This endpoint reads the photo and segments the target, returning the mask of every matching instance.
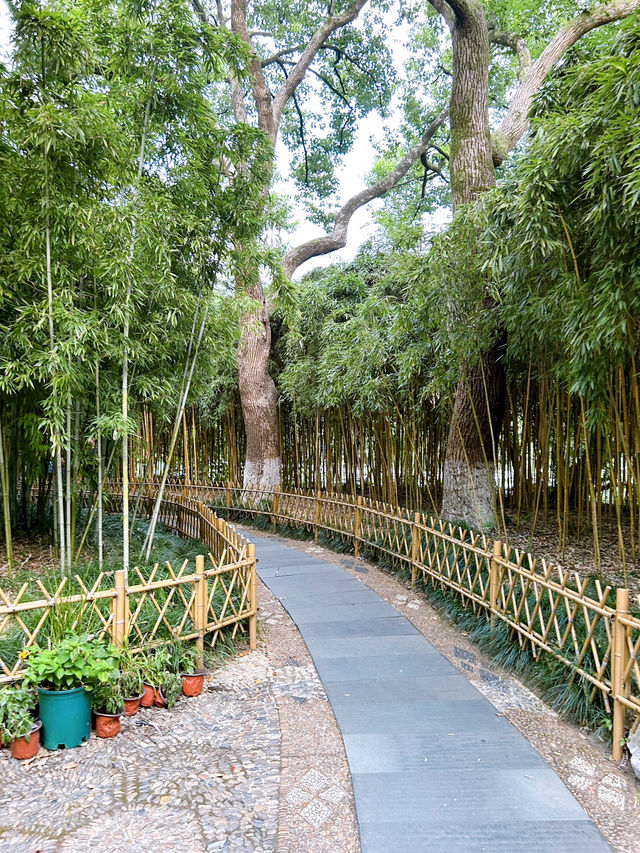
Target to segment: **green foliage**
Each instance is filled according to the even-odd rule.
[[[25,682],[51,690],[68,690],[83,687],[89,691],[102,685],[113,684],[119,677],[119,651],[113,645],[94,639],[85,634],[69,636],[59,642],[55,647],[48,649],[36,648],[29,653]]]
[[[0,744],[8,744],[15,740],[23,737],[29,742],[34,722],[33,714],[37,700],[34,690],[25,684],[16,686],[6,686],[0,687]]]
[[[310,69],[285,108],[280,134],[285,144],[293,153],[293,174],[298,186],[298,203],[304,203],[312,221],[327,224],[336,206],[335,190],[343,155],[350,150],[355,140],[360,120],[374,111],[386,117],[395,88],[396,77],[390,49],[386,39],[385,4],[364,8],[355,23],[335,31],[316,54]],[[263,68],[272,92],[278,90],[298,60],[304,48],[327,16],[327,5],[320,3],[267,3],[253,4],[249,11],[251,28],[271,35],[267,38],[256,38],[257,50],[265,60],[277,53],[282,54]]]
[[[165,418],[178,399],[184,366],[192,351],[194,315],[209,312],[199,358],[214,371],[231,358],[237,334],[237,311],[227,287],[237,256],[237,245],[253,240],[262,228],[262,206],[257,192],[271,148],[262,133],[245,125],[226,126],[212,99],[212,90],[230,76],[244,81],[248,52],[240,40],[226,29],[200,25],[188,0],[138,4],[53,0],[42,7],[32,3],[12,4],[16,38],[10,65],[0,68],[0,295],[0,410],[9,412],[10,453],[18,453],[27,489],[39,476],[46,480],[52,447],[62,436],[78,478],[95,486],[97,458],[87,448],[87,438],[102,435],[105,457],[124,432],[134,432],[137,405],[159,409]],[[125,349],[132,369],[129,390],[130,420],[122,421],[121,374]],[[66,409],[77,403],[78,437],[67,435]],[[199,371],[192,391],[210,385]],[[101,399],[100,418],[93,408],[97,389]],[[48,290],[48,257],[50,261],[51,294]]]
[[[161,692],[168,709],[174,708],[182,692],[182,677],[178,674],[166,671],[163,674],[160,686]]]
[[[137,697],[141,695],[143,688],[143,677],[140,668],[133,662],[129,662],[121,669],[120,685],[120,689],[123,697],[128,699]]]
[[[300,412],[308,413],[334,406],[351,405],[356,415],[387,411],[417,384],[426,385],[433,358],[429,343],[434,321],[425,313],[416,317],[413,300],[415,282],[422,279],[425,268],[424,261],[417,255],[369,255],[365,250],[352,264],[315,271],[304,278],[298,289],[299,319],[277,346],[285,366],[279,378],[282,390]]]
[[[99,713],[112,714],[118,714],[122,712],[124,707],[124,695],[132,695],[123,693],[120,680],[114,680],[97,686],[92,693],[92,705],[95,711]],[[138,696],[141,691],[138,691],[134,696]]]
[[[499,334],[507,333],[506,363],[511,389],[531,373],[533,380],[545,375],[585,401],[589,423],[607,414],[612,369],[629,369],[640,344],[640,270],[636,248],[640,239],[640,154],[634,130],[640,120],[640,59],[638,22],[632,18],[607,37],[603,32],[574,49],[537,98],[529,141],[505,168],[497,186],[478,203],[461,209],[445,232],[433,235],[427,247],[383,240],[363,248],[354,263],[313,271],[296,286],[296,310],[282,313],[282,327],[276,326],[277,361],[283,393],[303,415],[343,407],[361,419],[398,410],[406,414],[426,400],[446,420],[462,366],[475,363]],[[548,23],[551,28],[575,11],[567,3]],[[387,212],[394,227],[401,221],[393,206]],[[496,9],[496,25],[504,26],[504,10]]]
[[[576,51],[558,74],[551,78],[538,99],[528,149],[486,201],[479,256],[483,273],[488,274],[501,302],[500,315],[509,335],[509,357],[514,370],[523,372],[531,359],[539,373],[548,372],[571,392],[587,400],[590,418],[595,420],[607,410],[611,369],[629,367],[638,343],[636,328],[640,309],[636,244],[640,235],[640,196],[638,146],[632,129],[640,118],[638,24],[632,20],[624,24],[608,44],[603,42],[595,52]]]
[[[136,655],[136,660],[145,682],[155,687],[162,686],[164,675],[168,672],[173,671],[171,650],[166,646],[160,646],[156,648]]]
[[[146,653],[140,653],[137,657],[138,666],[145,682],[161,693],[169,709],[176,704],[182,689],[182,679],[178,670],[177,657],[172,653],[172,649],[167,646],[161,646]]]
[[[198,666],[198,660],[199,654],[198,650],[194,644],[185,642],[175,642],[171,648],[171,663],[173,670],[176,674],[189,674],[195,672]]]

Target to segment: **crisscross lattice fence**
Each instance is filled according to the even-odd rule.
[[[580,678],[591,684],[591,696],[600,691],[606,710],[613,715],[613,756],[620,758],[626,724],[636,727],[640,718],[640,619],[630,612],[629,591],[602,585],[599,581],[553,565],[499,541],[491,541],[481,534],[405,509],[343,494],[267,491],[230,484],[221,486],[175,484],[169,490],[246,517],[264,517],[272,523],[304,528],[317,536],[320,530],[353,544],[355,552],[384,553],[409,568],[413,583],[419,580],[455,593],[464,605],[494,621],[501,620],[513,631],[521,647],[529,649],[536,660],[548,653],[566,666],[568,679]]]
[[[178,641],[194,640],[202,654],[206,642],[213,646],[224,629],[230,629],[232,636],[248,630],[251,649],[256,645],[257,592],[255,547],[203,504],[175,494],[162,502],[159,520],[180,535],[202,541],[209,551],[207,563],[204,556],[195,557],[195,566],[187,560],[179,567],[157,564],[151,569],[132,568],[127,582],[124,571],[100,572],[89,582],[78,575],[47,581],[37,578],[23,584],[16,592],[10,593],[0,588],[0,683],[20,679],[25,667],[24,652],[37,643],[47,642],[55,623],[63,620],[65,628],[87,630],[101,637],[107,636],[120,645],[126,640],[132,651]],[[110,511],[120,511],[122,495],[112,490],[108,500]],[[142,511],[151,512],[151,497],[144,500]]]

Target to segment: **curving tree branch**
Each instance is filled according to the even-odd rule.
[[[581,13],[559,30],[536,61],[532,64],[518,88],[498,131],[494,136],[493,159],[496,166],[502,162],[527,130],[528,124],[528,114],[534,98],[547,76],[554,66],[571,47],[585,34],[599,27],[628,17],[640,9],[640,0],[614,0],[590,11]]]
[[[293,53],[298,53],[304,49],[304,45],[296,45],[289,48],[285,48],[277,52],[262,60],[261,63],[262,69],[270,65],[278,62],[278,60]]]
[[[274,98],[272,107],[274,124],[276,132],[280,122],[283,111],[289,99],[303,79],[307,70],[318,52],[331,34],[354,20],[368,0],[356,0],[344,11],[338,14],[331,14],[316,31],[302,52],[299,58],[283,85]]]
[[[490,29],[490,42],[496,44],[507,47],[517,55],[520,67],[519,79],[522,83],[532,64],[532,59],[530,50],[526,41],[523,37],[518,34]]]
[[[368,187],[351,197],[343,206],[336,217],[334,228],[330,234],[310,240],[294,248],[287,253],[283,261],[284,272],[290,277],[300,265],[311,258],[329,253],[344,247],[347,241],[348,226],[354,213],[373,199],[381,197],[397,185],[409,170],[427,150],[433,137],[447,116],[449,109],[444,109],[430,124],[417,145],[413,147],[388,175],[372,186]]]

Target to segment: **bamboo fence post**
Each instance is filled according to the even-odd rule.
[[[420,513],[414,513],[414,518],[412,528],[411,551],[411,587],[414,588],[417,578],[418,573],[419,539],[421,534],[418,530],[418,526],[420,522]]]
[[[354,540],[354,553],[356,557],[359,555],[359,539],[361,530],[362,516],[362,496],[358,496],[355,511],[355,515],[353,532]]]
[[[319,526],[321,511],[321,492],[317,490],[316,495],[315,505],[314,522],[314,540],[316,543],[318,542]]]
[[[623,742],[625,726],[626,706],[621,700],[628,697],[629,689],[629,680],[625,676],[629,659],[629,651],[627,645],[627,630],[625,626],[620,620],[628,616],[629,602],[629,589],[619,588],[616,591],[616,610],[613,628],[612,687],[613,699],[613,747],[612,752],[614,761],[621,761],[623,756]]]
[[[257,646],[257,609],[258,605],[257,598],[257,571],[256,548],[255,543],[248,543],[247,549],[247,553],[251,563],[249,567],[250,575],[250,601],[251,615],[249,621],[250,650],[255,650]]]
[[[272,502],[272,508],[271,523],[277,528],[277,521],[279,505],[279,498],[280,488],[277,486],[274,487]]]
[[[195,532],[195,538],[203,539],[203,531],[204,527],[203,523],[204,517],[204,505],[202,501],[197,501],[197,528]]]
[[[498,562],[502,555],[503,546],[501,541],[495,540],[493,544],[493,556],[490,562],[490,574],[489,578],[490,586],[490,609],[491,613],[490,618],[492,628],[495,624],[495,619],[498,608],[498,598],[500,575],[500,564]]]
[[[126,638],[127,632],[127,591],[125,579],[125,571],[122,569],[115,572],[115,596],[111,601],[112,623],[110,629],[111,637],[114,645],[121,646]]]
[[[208,584],[207,578],[205,572],[205,559],[204,555],[197,555],[195,561],[197,578],[195,582],[195,597],[194,601],[195,607],[194,622],[194,626],[198,633],[196,644],[198,655],[197,665],[201,668],[204,663],[204,638],[206,630],[207,618]]]
[[[215,555],[218,560],[221,558],[222,551],[224,550],[224,541],[222,533],[223,529],[224,523],[223,519],[216,517],[215,520],[216,538],[216,542]]]
[[[232,482],[228,480],[225,492],[225,499],[226,507],[229,508],[231,507],[231,497]]]

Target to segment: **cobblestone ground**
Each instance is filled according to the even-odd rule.
[[[123,733],[111,741],[92,738],[74,751],[41,752],[30,762],[15,762],[6,748],[0,752],[0,853],[60,851],[64,853],[114,853],[136,848],[189,853],[224,851],[230,853],[293,853],[299,851],[359,851],[359,845],[349,773],[341,738],[323,689],[304,644],[288,616],[264,586],[260,591],[262,626],[259,650],[228,662],[212,675],[201,697],[181,700],[173,711],[150,709],[123,721]]]

